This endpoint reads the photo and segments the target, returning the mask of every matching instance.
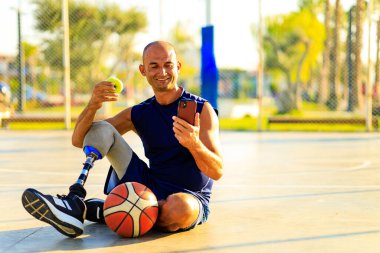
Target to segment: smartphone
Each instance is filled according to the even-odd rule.
[[[194,100],[189,100],[181,99],[178,104],[178,111],[177,116],[182,119],[188,122],[189,124],[194,125],[195,121],[195,117],[197,105],[197,102]]]

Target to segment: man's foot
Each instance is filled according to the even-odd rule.
[[[61,233],[69,237],[75,238],[83,233],[83,224],[86,211],[86,206],[81,198],[71,192],[68,196],[62,195],[64,196],[57,195],[57,197],[49,195],[45,195],[34,189],[30,188],[25,190],[22,196],[22,203],[27,212],[31,214],[34,217],[51,225]]]
[[[96,198],[92,198],[84,201],[86,202],[85,203],[87,208],[86,217],[85,216],[86,220],[88,220],[94,222],[105,224],[105,218],[104,220],[103,210],[104,200]]]

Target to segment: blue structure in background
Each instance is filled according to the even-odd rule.
[[[217,108],[218,86],[218,81],[219,77],[215,59],[214,50],[214,26],[207,26],[202,28],[202,37],[201,60],[201,96],[209,101],[214,108]]]

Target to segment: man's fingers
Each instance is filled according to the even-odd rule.
[[[113,83],[112,82],[104,81],[102,82],[101,82],[95,85],[94,91],[97,92],[102,92],[113,93],[115,92],[115,88]]]
[[[96,96],[99,100],[104,101],[114,101],[118,99],[118,94],[114,95],[116,94],[112,94],[102,93],[101,94],[97,94]]]
[[[199,127],[200,125],[200,114],[197,112],[195,116],[194,126],[195,126]]]
[[[178,117],[174,116],[173,115],[174,124],[176,123],[179,125],[177,126],[181,126],[185,129],[188,129],[191,124],[190,124],[186,121]]]
[[[177,133],[176,131],[174,132],[179,134],[182,133],[182,134],[187,133],[189,134],[192,130],[191,125],[189,124],[185,121],[181,119],[177,118],[179,120],[175,120],[173,123],[173,130],[177,130]]]
[[[181,125],[177,124],[178,125],[173,125],[173,130],[175,134],[175,135],[179,135],[184,133],[186,131]]]

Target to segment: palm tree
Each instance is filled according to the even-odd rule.
[[[339,48],[340,41],[339,37],[339,33],[341,24],[341,11],[340,0],[336,0],[335,5],[334,25],[334,29],[332,45],[330,55],[330,59],[331,61],[329,77],[330,86],[330,91],[329,98],[327,102],[328,107],[332,110],[337,109],[339,104],[339,94],[340,74],[339,76],[340,71]]]
[[[364,0],[356,0],[355,22],[355,40],[354,53],[355,57],[354,61],[353,80],[354,85],[353,86],[353,107],[358,109],[362,108],[363,101],[362,94],[362,84],[361,71],[362,65],[361,54],[362,48],[363,28],[363,24],[364,4],[365,4]]]
[[[377,22],[377,40],[376,45],[377,43],[376,52],[376,56],[375,73],[375,89],[376,93],[374,98],[376,103],[379,103],[380,101],[380,18]]]
[[[27,42],[23,42],[24,55],[25,59],[26,77],[26,81],[28,84],[33,86],[33,88],[37,88],[38,87],[34,87],[36,79],[36,69],[38,64],[38,60],[39,52],[38,47]]]
[[[330,55],[331,33],[330,21],[331,17],[330,6],[330,2],[331,1],[327,0],[325,1],[324,16],[325,36],[324,47],[322,64],[321,75],[321,82],[319,86],[318,96],[318,100],[319,104],[325,104],[327,100],[327,94],[328,80],[330,64]]]
[[[355,8],[355,6],[353,6],[349,9],[348,14],[348,28],[347,35],[346,52],[347,74],[346,82],[348,100],[347,109],[350,112],[354,110],[354,92],[353,71],[353,23]]]

